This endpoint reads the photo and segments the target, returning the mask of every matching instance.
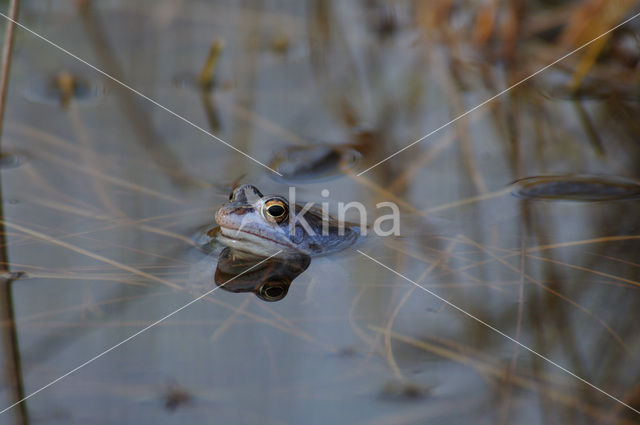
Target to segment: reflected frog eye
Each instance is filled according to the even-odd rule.
[[[263,211],[263,216],[269,221],[273,222],[280,223],[286,219],[288,211],[287,203],[281,199],[272,199],[264,203],[262,211]]]
[[[271,302],[280,300],[284,298],[287,294],[288,290],[288,286],[286,282],[277,280],[265,282],[259,289],[256,295],[263,300]]]

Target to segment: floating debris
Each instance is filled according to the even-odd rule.
[[[283,175],[276,177],[280,180],[291,181],[319,181],[333,178],[345,173],[356,165],[361,158],[361,154],[353,148],[343,146],[317,145],[315,146],[293,146],[276,153],[270,163],[270,166]]]
[[[620,176],[578,174],[574,175],[557,175],[528,177],[515,181],[513,195],[521,198],[543,200],[560,200],[590,202],[632,199],[640,199],[640,183]]]
[[[21,271],[11,272],[5,271],[0,274],[0,279],[8,280],[9,281],[13,281],[23,279],[28,279],[28,275],[26,271]]]
[[[279,33],[272,38],[270,47],[273,52],[279,54],[283,55],[287,53],[289,49],[291,44],[290,37],[285,33]]]
[[[30,82],[24,92],[25,98],[36,103],[55,105],[66,107],[72,102],[76,104],[87,105],[95,103],[105,95],[106,89],[102,83],[88,80],[80,76],[72,74],[67,71],[62,71],[56,74],[34,79]]]
[[[170,411],[174,411],[180,407],[186,405],[190,404],[192,401],[192,396],[188,391],[177,384],[173,383],[167,386],[166,393],[164,396],[164,406],[166,410]]]

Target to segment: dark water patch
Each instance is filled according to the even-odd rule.
[[[175,383],[171,383],[167,388],[163,398],[164,398],[164,406],[166,410],[172,412],[176,410],[181,407],[185,406],[192,403],[193,399],[191,394],[184,388]]]
[[[337,355],[341,357],[348,358],[358,356],[359,353],[357,348],[353,346],[349,346],[341,348],[337,351]]]
[[[79,105],[89,105],[97,103],[106,93],[106,88],[101,82],[88,79],[84,77],[66,72],[61,72],[56,74],[35,78],[31,80],[25,89],[23,94],[25,98],[35,103],[65,106],[72,102]]]
[[[333,178],[345,173],[356,165],[361,160],[361,154],[351,147],[323,145],[314,146],[292,146],[276,153],[270,163],[270,167],[279,172],[283,176],[273,176],[277,179],[292,182],[300,182],[321,181]]]
[[[378,395],[379,399],[387,401],[416,401],[424,398],[429,395],[430,389],[410,382],[390,381],[383,385]]]
[[[538,200],[560,200],[590,202],[632,199],[640,199],[640,183],[624,177],[608,175],[599,175],[578,174],[574,175],[557,175],[528,177],[518,180],[514,183],[513,195],[523,198]]]

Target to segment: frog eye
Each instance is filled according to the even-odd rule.
[[[272,199],[264,203],[262,211],[263,211],[263,216],[269,221],[273,222],[280,223],[286,219],[288,211],[287,203],[280,199]]]

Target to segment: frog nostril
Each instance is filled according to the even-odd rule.
[[[240,202],[245,203],[247,202],[247,198],[244,191],[242,187],[233,191],[230,200],[234,202]]]

